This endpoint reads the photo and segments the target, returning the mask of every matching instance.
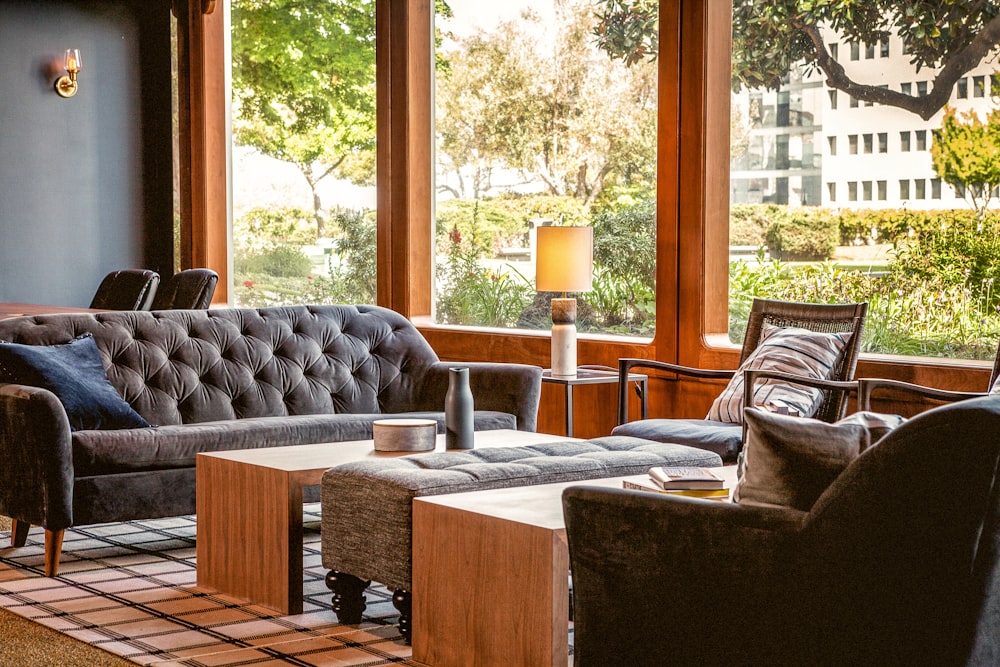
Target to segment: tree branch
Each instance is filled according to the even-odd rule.
[[[897,107],[912,112],[927,121],[947,103],[957,80],[979,64],[1000,40],[1000,16],[996,16],[982,29],[965,48],[949,57],[944,66],[935,77],[931,91],[926,96],[913,96],[889,89],[856,82],[847,75],[844,67],[831,56],[827,50],[816,24],[807,24],[799,18],[792,18],[792,25],[806,35],[811,41],[815,50],[817,64],[827,77],[826,85],[844,92],[859,100]]]

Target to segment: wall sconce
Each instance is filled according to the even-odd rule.
[[[64,67],[67,74],[59,77],[55,83],[55,89],[58,95],[62,97],[67,98],[74,96],[78,90],[77,75],[82,68],[82,62],[79,49],[66,49],[64,57]]]

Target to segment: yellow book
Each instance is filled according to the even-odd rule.
[[[647,491],[667,495],[682,496],[724,501],[729,499],[729,489],[725,487],[717,489],[683,489],[667,490],[660,487],[652,480],[638,477],[635,478],[623,480],[623,488],[627,489]]]

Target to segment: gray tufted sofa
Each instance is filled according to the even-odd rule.
[[[449,365],[441,361],[413,325],[397,312],[373,306],[301,306],[272,308],[189,311],[118,312],[21,317],[0,321],[0,340],[29,344],[62,344],[84,333],[93,334],[112,385],[153,428],[71,431],[62,403],[47,389],[0,383],[0,514],[14,518],[13,544],[22,546],[31,523],[46,528],[46,571],[56,573],[63,529],[75,525],[187,514],[195,512],[195,456],[199,452],[370,439],[373,420],[388,414],[436,418],[441,431]],[[501,428],[535,430],[541,381],[541,368],[519,364],[462,363],[469,367],[477,430]]]
[[[714,452],[677,444],[656,442],[625,436],[608,436],[585,441],[567,441],[516,447],[483,448],[466,451],[435,452],[390,459],[367,460],[339,465],[326,471],[322,479],[322,563],[329,571],[326,582],[333,593],[333,608],[342,623],[360,623],[366,602],[363,592],[373,579],[394,590],[393,603],[400,612],[399,630],[406,640],[410,635],[412,552],[412,502],[415,497],[551,483],[589,480],[645,473],[653,466],[722,466],[722,459]]]

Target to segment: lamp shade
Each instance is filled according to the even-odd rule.
[[[593,236],[592,227],[555,227],[549,226],[537,228],[536,249],[536,290],[542,292],[586,292],[592,290]]]

